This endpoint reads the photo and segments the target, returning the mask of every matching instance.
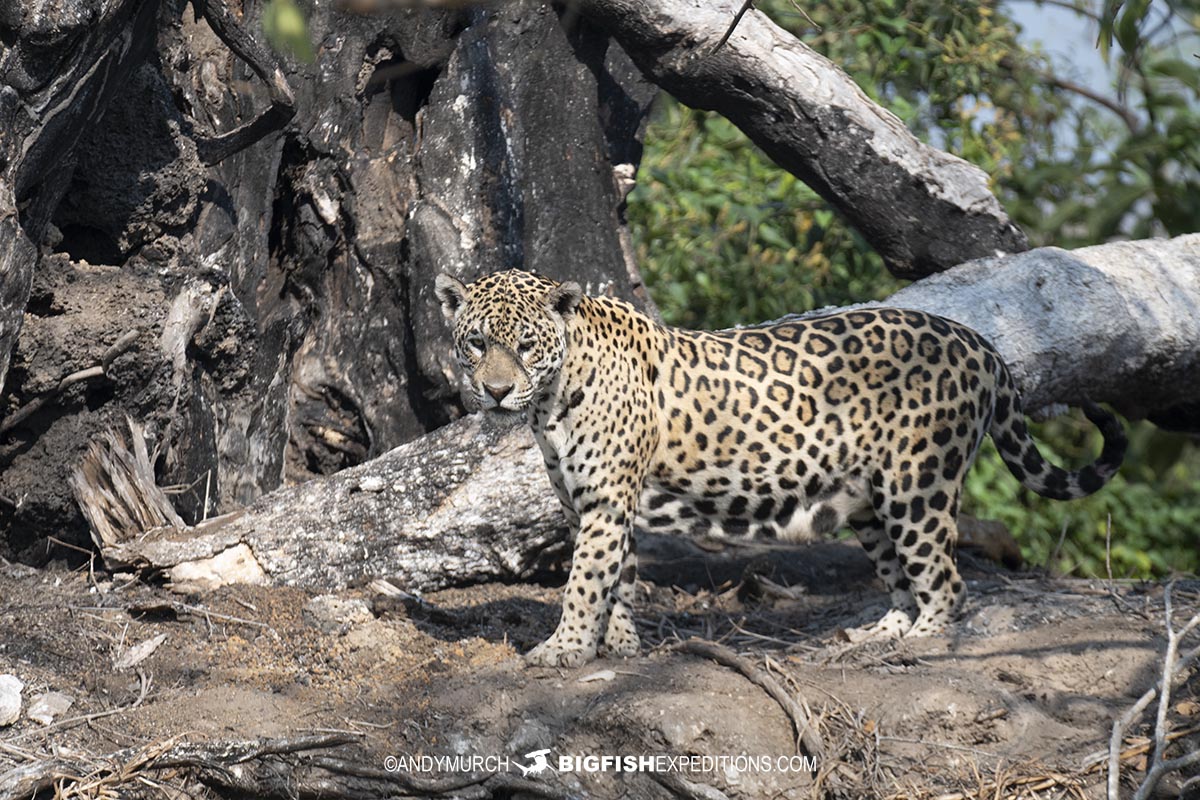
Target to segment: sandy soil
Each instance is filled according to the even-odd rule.
[[[708,553],[690,543],[654,539],[643,546],[642,656],[569,670],[526,669],[517,656],[549,633],[557,617],[557,588],[549,584],[476,586],[439,592],[417,602],[354,589],[331,597],[291,588],[236,587],[185,597],[120,576],[14,566],[0,568],[0,670],[25,682],[25,698],[51,690],[71,695],[75,704],[49,727],[25,718],[0,731],[0,795],[5,772],[66,755],[108,769],[102,755],[175,744],[351,732],[353,741],[325,754],[361,772],[355,793],[471,797],[929,797],[960,792],[961,796],[1102,797],[1103,774],[1087,757],[1106,748],[1111,723],[1159,677],[1164,647],[1162,587],[1056,579],[999,570],[963,557],[972,595],[967,614],[946,636],[900,643],[845,644],[838,632],[882,614],[886,603],[857,544],[837,541],[797,549],[747,545]],[[775,700],[732,668],[671,648],[689,635],[722,641],[807,703],[825,741],[822,758],[800,760],[792,723]],[[1179,736],[1170,755],[1200,746],[1200,680],[1193,676],[1175,691],[1168,720]],[[546,749],[551,768],[568,756],[657,756],[656,772],[616,770],[626,764],[576,762],[571,769],[521,777],[528,753]],[[122,791],[213,793],[186,770],[131,771]],[[1128,787],[1141,780],[1152,708],[1129,732],[1124,770]],[[1200,604],[1200,582],[1191,579],[1175,586],[1176,619],[1187,619]],[[161,634],[167,638],[148,658],[123,671],[113,665],[129,648]],[[305,769],[292,794],[306,794],[319,764],[279,758],[276,769]],[[450,772],[420,756],[491,758]],[[1164,796],[1176,797],[1184,775],[1163,782]],[[760,574],[790,591],[763,590]]]

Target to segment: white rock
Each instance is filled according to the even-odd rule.
[[[209,590],[229,584],[240,584],[262,585],[267,583],[267,576],[250,547],[242,542],[212,557],[177,564],[167,571],[170,581],[168,589],[180,593]]]
[[[42,694],[35,695],[26,713],[27,717],[44,725],[48,725],[68,710],[73,703],[73,698],[60,692],[53,691]]]
[[[16,676],[10,674],[0,675],[0,726],[7,726],[13,724],[20,716],[22,704],[21,695],[24,685]]]
[[[359,483],[359,487],[362,492],[375,493],[382,491],[385,487],[385,482],[380,476],[365,476]]]

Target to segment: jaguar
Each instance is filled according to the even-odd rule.
[[[632,656],[640,649],[632,611],[636,575],[635,520],[646,529],[801,540],[851,527],[890,597],[891,607],[876,623],[856,630],[860,638],[925,636],[941,632],[961,609],[967,589],[955,566],[956,526],[964,476],[989,433],[1009,470],[1026,488],[1051,499],[1077,499],[1099,490],[1121,465],[1127,443],[1117,417],[1084,398],[1079,405],[1104,436],[1098,460],[1074,472],[1047,462],[1029,436],[1015,382],[998,352],[980,335],[962,324],[923,311],[869,306],[793,318],[761,325],[713,332],[668,328],[620,299],[585,295],[580,286],[515,269],[485,275],[469,285],[446,273],[437,277],[434,290],[451,325],[467,398],[479,409],[526,414],[575,539],[559,624],[550,637],[526,655],[532,665],[578,666],[601,654]]]

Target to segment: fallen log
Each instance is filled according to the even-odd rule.
[[[109,564],[140,566],[186,584],[197,571],[213,573],[207,580],[221,582],[219,557],[236,562],[248,557],[257,562],[261,581],[333,589],[385,577],[411,592],[471,582],[525,577],[566,550],[566,527],[530,433],[514,421],[479,415],[465,418],[355,468],[266,495],[242,512],[189,529],[160,529],[102,552]],[[1086,397],[1110,403],[1131,418],[1168,409],[1200,392],[1200,235],[1172,239],[1112,244],[1068,252],[1049,247],[1006,258],[969,263],[901,290],[888,303],[938,313],[966,323],[992,340],[1011,366],[1031,411]]]
[[[1113,243],[1069,251],[1048,247],[1006,257],[977,260],[912,284],[886,299],[883,304],[928,311],[965,323],[991,341],[1010,367],[1028,412],[1064,403],[1074,404],[1084,397],[1108,403],[1132,420],[1166,412],[1200,395],[1200,233],[1173,238]]]
[[[245,509],[189,528],[162,528],[101,551],[109,566],[147,568],[186,589],[236,582],[269,583],[340,589],[386,576],[403,589],[419,591],[488,580],[520,579],[557,560],[566,541],[566,524],[545,472],[541,455],[524,423],[474,414],[364,464],[330,476],[269,493]]]

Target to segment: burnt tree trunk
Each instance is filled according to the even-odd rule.
[[[154,3],[116,0],[104,3],[64,3],[61,7],[39,13],[16,2],[0,5],[0,261],[0,382],[8,376],[9,356],[17,339],[38,260],[37,245],[43,241],[51,218],[69,186],[79,140],[98,123],[114,93],[153,47]]]
[[[188,522],[243,506],[282,484],[350,467],[440,426],[461,414],[444,324],[431,294],[434,275],[446,269],[465,277],[517,265],[647,303],[630,256],[622,217],[624,196],[613,167],[638,164],[642,123],[654,91],[619,48],[577,16],[567,19],[540,3],[511,3],[496,11],[419,9],[364,17],[315,3],[309,25],[318,55],[311,65],[284,60],[281,80],[270,84],[271,64],[252,70],[228,35],[177,0],[61,3],[36,14],[18,4],[0,9],[0,257],[0,362],[17,341],[7,380],[0,457],[0,519],[8,544],[0,552],[36,562],[47,557],[46,535],[85,545],[88,536],[66,481],[92,438],[130,416],[143,422],[157,443],[155,469]],[[261,41],[260,2],[245,2],[228,24]],[[249,146],[232,153],[221,141],[259,117],[268,118]],[[283,131],[271,133],[270,111],[286,111],[293,96],[295,115]],[[197,3],[209,19],[224,3]]]

